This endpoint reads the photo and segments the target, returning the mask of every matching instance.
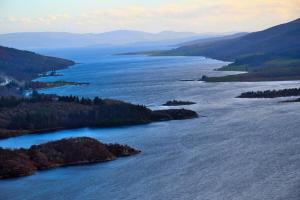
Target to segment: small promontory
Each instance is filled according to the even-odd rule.
[[[135,155],[141,152],[126,145],[114,144],[104,144],[95,139],[87,137],[80,137],[76,138],[71,138],[58,140],[38,145],[34,145],[27,149],[6,149],[0,148],[0,179],[17,177],[30,175],[39,170],[43,170],[63,166],[88,164],[109,161],[117,159],[118,157]]]
[[[174,106],[189,105],[196,104],[195,102],[187,101],[173,100],[169,100],[171,101],[167,101],[164,105],[163,103],[163,106]]]

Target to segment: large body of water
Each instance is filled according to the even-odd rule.
[[[69,86],[44,90],[43,92],[64,95],[96,96],[119,99],[145,105],[153,109],[160,109],[165,101],[173,99],[194,101],[198,104],[183,107],[197,111],[201,117],[190,120],[163,122],[144,125],[115,128],[67,130],[44,134],[28,135],[0,141],[1,147],[24,147],[66,137],[87,136],[94,137],[104,142],[114,142],[127,144],[141,150],[139,155],[110,162],[83,166],[68,167],[39,172],[32,176],[0,181],[0,199],[19,200],[39,199],[72,200],[109,200],[120,199],[129,200],[133,199],[142,200],[176,199],[195,200],[300,200],[300,103],[278,103],[285,98],[269,99],[237,99],[236,96],[245,91],[254,90],[289,88],[299,86],[300,82],[293,81],[281,82],[237,83],[205,83],[200,81],[188,82],[179,80],[190,79],[199,79],[203,75],[222,75],[227,73],[212,70],[227,63],[200,57],[156,57],[134,56],[111,56],[107,51],[92,49],[94,50],[75,50],[47,51],[46,53],[73,59],[80,63],[68,69],[60,71],[63,76],[41,78],[48,81],[57,80],[91,82],[86,86]]]

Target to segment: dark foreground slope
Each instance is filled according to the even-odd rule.
[[[197,117],[197,113],[193,111],[183,109],[179,109],[152,111],[144,106],[127,103],[115,100],[105,100],[98,98],[92,99],[80,99],[76,97],[60,97],[43,95],[39,95],[29,100],[24,99],[8,98],[2,97],[0,100],[0,138],[16,136],[28,133],[44,132],[53,130],[68,129],[84,127],[103,127],[142,124],[149,123],[155,121],[160,121],[186,119]]]
[[[43,170],[61,166],[85,164],[102,162],[114,160],[118,157],[134,155],[140,152],[126,145],[112,144],[104,144],[94,139],[86,137],[81,137],[79,138],[74,138],[64,139],[43,144],[31,146],[29,149],[6,149],[0,148],[0,179],[31,175],[37,170]]]
[[[244,36],[232,39],[228,39],[207,43],[192,43],[192,45],[183,46],[173,50],[155,53],[154,55],[170,55],[193,56],[205,56],[223,60],[232,61],[233,63],[228,66],[221,68],[221,70],[248,71],[249,75],[238,75],[222,78],[211,79],[210,81],[239,81],[276,80],[300,79],[300,19],[297,20],[284,24],[279,25],[265,30],[248,34]]]

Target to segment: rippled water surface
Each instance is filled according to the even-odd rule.
[[[25,199],[68,199],[72,200],[93,199],[151,199],[155,200],[159,199],[240,200],[300,200],[300,103],[278,103],[285,98],[269,99],[240,99],[234,98],[242,92],[250,90],[275,89],[300,86],[300,82],[221,83],[204,83],[200,81],[180,81],[188,79],[199,79],[203,75],[222,75],[227,73],[212,70],[227,63],[200,57],[156,57],[134,56],[109,56],[103,51],[72,51],[62,50],[48,53],[73,59],[81,63],[60,72],[64,76],[41,78],[48,81],[60,80],[90,82],[88,86],[69,86],[44,90],[43,92],[64,95],[99,96],[107,98],[114,98],[146,105],[153,109],[160,109],[162,104],[171,99],[194,101],[198,104],[183,107],[197,111],[201,117],[190,120],[163,122],[144,125],[115,128],[93,129],[86,128],[12,138],[0,141],[1,147],[24,147],[66,137],[85,136],[94,137],[104,142],[114,142],[127,144],[139,149],[143,152],[136,156],[116,160],[111,162],[82,166],[68,167],[39,172],[32,176],[22,178],[0,181],[0,199],[20,200]]]

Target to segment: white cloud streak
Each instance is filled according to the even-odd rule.
[[[36,18],[11,16],[0,21],[3,30],[28,31],[48,30],[53,31],[90,32],[99,32],[120,29],[131,29],[155,32],[165,30],[205,32],[253,31],[261,29],[283,22],[295,19],[300,16],[300,0],[291,0],[287,1],[277,0],[254,0],[250,1],[232,0],[218,0],[214,1],[204,0],[191,0],[184,3],[172,3],[156,6],[131,5],[115,8],[95,8],[91,10],[86,10],[81,13],[59,13],[54,15],[42,16]]]

